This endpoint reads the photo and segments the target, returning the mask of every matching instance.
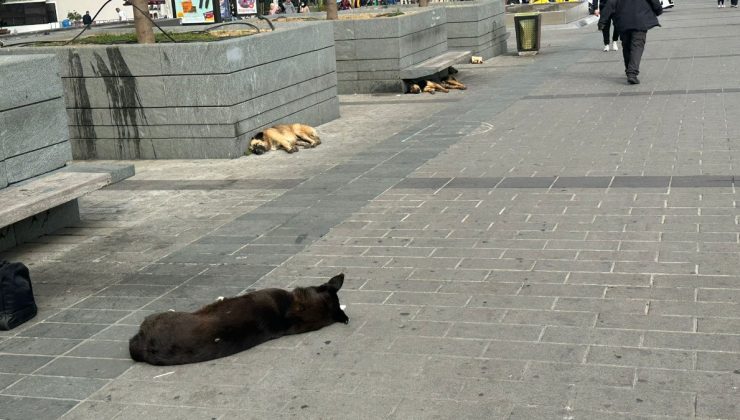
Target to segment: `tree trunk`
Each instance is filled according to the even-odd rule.
[[[130,0],[134,7],[133,8],[134,22],[136,31],[137,41],[141,44],[146,44],[155,43],[155,39],[154,35],[152,22],[148,18],[148,16],[143,15],[137,8],[148,14],[148,0]]]
[[[329,20],[338,20],[338,10],[336,0],[326,0],[326,14],[327,12],[326,19]]]
[[[418,0],[419,6],[420,7],[427,7],[428,5],[428,0]]]

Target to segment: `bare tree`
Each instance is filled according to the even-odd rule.
[[[326,19],[329,20],[338,20],[338,10],[336,0],[324,0],[326,1],[325,6],[326,4],[326,14],[327,12]]]
[[[152,22],[148,18],[148,0],[129,0],[133,6],[134,22],[138,44],[146,44],[155,43],[155,39]],[[147,15],[142,14],[147,12]]]

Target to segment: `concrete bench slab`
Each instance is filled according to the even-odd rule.
[[[472,53],[467,51],[449,51],[431,58],[415,65],[402,69],[400,72],[401,79],[407,80],[410,79],[422,79],[437,74],[454,65],[469,61]]]
[[[85,194],[99,189],[111,183],[111,174],[107,172],[99,173],[58,172],[43,176],[0,190],[0,203],[4,203],[0,208],[0,227],[7,226],[55,207],[76,199]]]

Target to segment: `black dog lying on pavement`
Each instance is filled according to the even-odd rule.
[[[206,306],[193,313],[181,312],[167,312],[150,315],[143,322],[138,333],[129,340],[129,351],[133,360],[158,365],[173,365],[200,362],[227,356],[240,352],[272,339],[291,334],[297,334],[317,330],[337,322],[348,323],[349,319],[340,306],[337,293],[343,284],[344,274],[339,274],[320,286],[297,288],[292,291],[277,289],[264,289],[240,296],[221,300]]]

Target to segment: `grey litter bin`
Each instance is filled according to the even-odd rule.
[[[514,15],[514,24],[517,44],[517,48],[519,55],[536,55],[540,48],[541,30],[541,16],[539,12],[533,12],[531,13],[519,13]]]

